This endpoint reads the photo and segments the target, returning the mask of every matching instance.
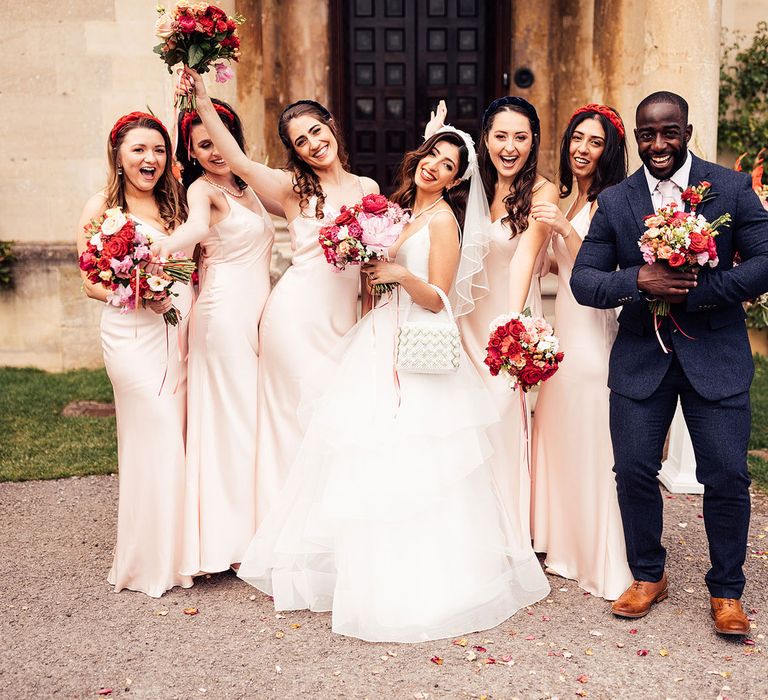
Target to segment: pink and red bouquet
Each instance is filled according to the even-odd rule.
[[[107,303],[120,308],[123,314],[135,309],[138,301],[162,300],[177,295],[171,290],[175,282],[188,283],[195,268],[194,260],[177,255],[168,260],[152,263],[157,275],[146,272],[146,264],[153,258],[150,250],[151,238],[142,232],[139,225],[117,208],[107,209],[106,213],[85,227],[86,247],[79,259],[80,267],[87,275],[89,281],[104,287],[109,291]],[[169,325],[176,325],[179,320],[177,310],[173,307],[163,315]]]
[[[235,76],[233,71],[223,60],[238,62],[240,55],[240,40],[237,34],[237,26],[245,20],[241,15],[229,16],[217,6],[204,2],[191,2],[187,0],[180,0],[169,13],[159,5],[157,10],[160,15],[155,26],[156,36],[163,41],[152,49],[167,65],[169,73],[173,73],[173,67],[181,62],[200,73],[206,73],[215,61],[216,81],[223,83]],[[196,107],[194,94],[188,95],[178,96],[176,106],[183,111],[194,111]]]
[[[379,194],[371,194],[364,196],[361,202],[351,207],[343,207],[333,223],[322,227],[319,233],[319,241],[328,263],[332,265],[338,270],[344,270],[348,264],[359,265],[385,256],[388,248],[395,243],[410,217],[401,207]],[[394,289],[394,284],[373,285],[375,293],[380,294]]]
[[[543,318],[530,316],[529,311],[501,316],[494,320],[490,327],[491,333],[486,350],[487,355],[484,361],[493,377],[501,374],[507,378],[510,387],[514,389],[519,388],[524,392],[538,386],[555,374],[565,355],[559,349],[559,340],[554,334],[551,325]]]
[[[705,199],[708,193],[709,183],[703,182],[700,186],[688,188],[683,194],[683,199],[691,204],[691,212],[679,211],[675,202],[661,208],[654,214],[645,217],[646,230],[637,243],[645,261],[650,265],[664,260],[670,267],[686,270],[694,269],[707,265],[714,268],[719,262],[715,240],[719,227],[730,222],[731,216],[727,213],[710,223],[705,217],[696,213],[696,206]],[[669,303],[659,300],[650,301],[652,311],[659,316],[669,315]]]

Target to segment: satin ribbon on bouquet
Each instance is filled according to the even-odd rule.
[[[521,390],[519,390],[521,413],[523,428],[523,435],[525,447],[525,460],[529,477],[531,476],[531,464],[529,438],[529,426],[526,394]]]
[[[695,338],[685,333],[674,317],[669,309],[669,305],[665,302],[651,302],[652,306],[654,331],[659,344],[665,354],[669,354],[672,350],[666,347],[660,335],[661,318],[668,317],[672,322],[678,331],[685,337],[691,340],[695,340]],[[659,315],[659,308],[665,309],[665,313]]]

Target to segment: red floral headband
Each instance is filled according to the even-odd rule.
[[[189,144],[189,135],[191,126],[195,119],[199,119],[198,113],[194,111],[190,112],[186,112],[182,119],[180,129],[184,144]],[[217,113],[231,123],[235,123],[235,116],[231,111],[222,105],[215,103],[213,105]]]
[[[135,111],[121,117],[117,120],[110,133],[110,142],[113,147],[116,145],[118,135],[121,129],[127,125],[140,120],[141,119],[147,119],[152,121],[158,125],[163,133],[168,137],[168,133],[162,122],[153,115],[145,112]]]
[[[593,112],[600,114],[608,119],[618,132],[620,139],[624,139],[625,135],[625,127],[618,113],[606,105],[595,103],[591,103],[577,109],[570,118],[569,123],[580,114]]]

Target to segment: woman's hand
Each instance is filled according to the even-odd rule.
[[[571,224],[556,204],[549,201],[539,201],[532,204],[530,215],[534,220],[543,224],[551,227],[554,232],[564,237],[568,237],[572,231]]]
[[[145,306],[153,311],[157,314],[162,315],[173,308],[173,304],[171,296],[167,296],[166,298],[159,300],[149,300],[145,301]]]
[[[180,77],[179,82],[176,88],[176,96],[190,95],[194,93],[195,97],[199,100],[209,97],[208,96],[202,76],[196,71],[187,66],[180,70]]]
[[[382,284],[401,284],[408,274],[407,269],[401,265],[383,260],[376,260],[363,265],[362,272],[368,276],[369,285]]]
[[[425,140],[430,138],[432,136],[441,128],[445,125],[445,119],[447,115],[447,108],[444,100],[440,100],[435,111],[430,112],[430,119],[425,128],[424,135]]]

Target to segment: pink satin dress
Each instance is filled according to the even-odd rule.
[[[181,563],[185,465],[186,368],[183,358],[186,352],[188,318],[192,300],[192,290],[188,285],[176,284],[174,305],[183,317],[177,326],[166,326],[163,316],[143,307],[123,315],[117,307],[105,305],[101,319],[101,338],[105,366],[113,387],[116,410],[118,451],[119,495],[116,542],[112,566],[108,578],[116,592],[127,589],[158,597],[175,586],[191,587],[192,579],[179,573]],[[134,218],[138,225],[155,241],[167,237],[164,233]]]
[[[484,362],[491,321],[508,312],[508,302],[510,282],[509,267],[518,245],[519,236],[510,239],[510,231],[499,219],[490,224],[492,233],[489,252],[484,262],[489,290],[487,295],[476,300],[474,311],[458,319],[465,349],[483,379],[501,417],[501,421],[490,427],[487,433],[494,450],[493,473],[501,499],[517,529],[522,542],[530,544],[530,479],[528,467],[526,424],[530,427],[530,408],[527,403],[524,413],[518,391],[511,390],[503,379],[491,376]],[[543,250],[536,264],[526,305],[534,315],[542,315],[541,287],[539,273],[547,250]]]
[[[262,206],[257,214],[236,199],[226,196],[230,211],[221,222],[213,226],[201,245],[203,254],[200,263],[200,293],[193,307],[190,322],[190,346],[188,362],[188,412],[183,573],[187,575],[225,570],[240,560],[256,528],[257,373],[258,369],[259,322],[270,291],[270,263],[274,229],[271,219]]]
[[[261,522],[280,492],[304,434],[297,415],[302,392],[313,393],[308,387],[319,387],[325,378],[323,358],[335,348],[338,342],[356,323],[360,272],[359,266],[349,266],[343,271],[337,271],[326,260],[318,241],[319,229],[338,215],[326,202],[323,221],[314,218],[315,202],[313,198],[304,214],[297,217],[289,225],[293,255],[291,265],[276,285],[267,302],[260,328],[260,354],[258,400],[257,521]],[[362,195],[362,191],[351,196],[349,204],[354,204]]]
[[[573,296],[569,283],[573,262],[564,242],[558,235],[552,244],[558,265],[558,290],[556,299],[555,332],[559,338],[565,358],[557,373],[541,387],[536,406],[533,437],[533,514],[534,550],[547,553],[546,565],[551,572],[576,581],[580,587],[594,595],[613,600],[620,596],[633,580],[627,564],[621,517],[617,500],[609,422],[609,392],[607,385],[609,354],[618,327],[614,309],[602,310],[579,305]],[[590,228],[589,203],[574,216],[571,223],[582,239]]]

